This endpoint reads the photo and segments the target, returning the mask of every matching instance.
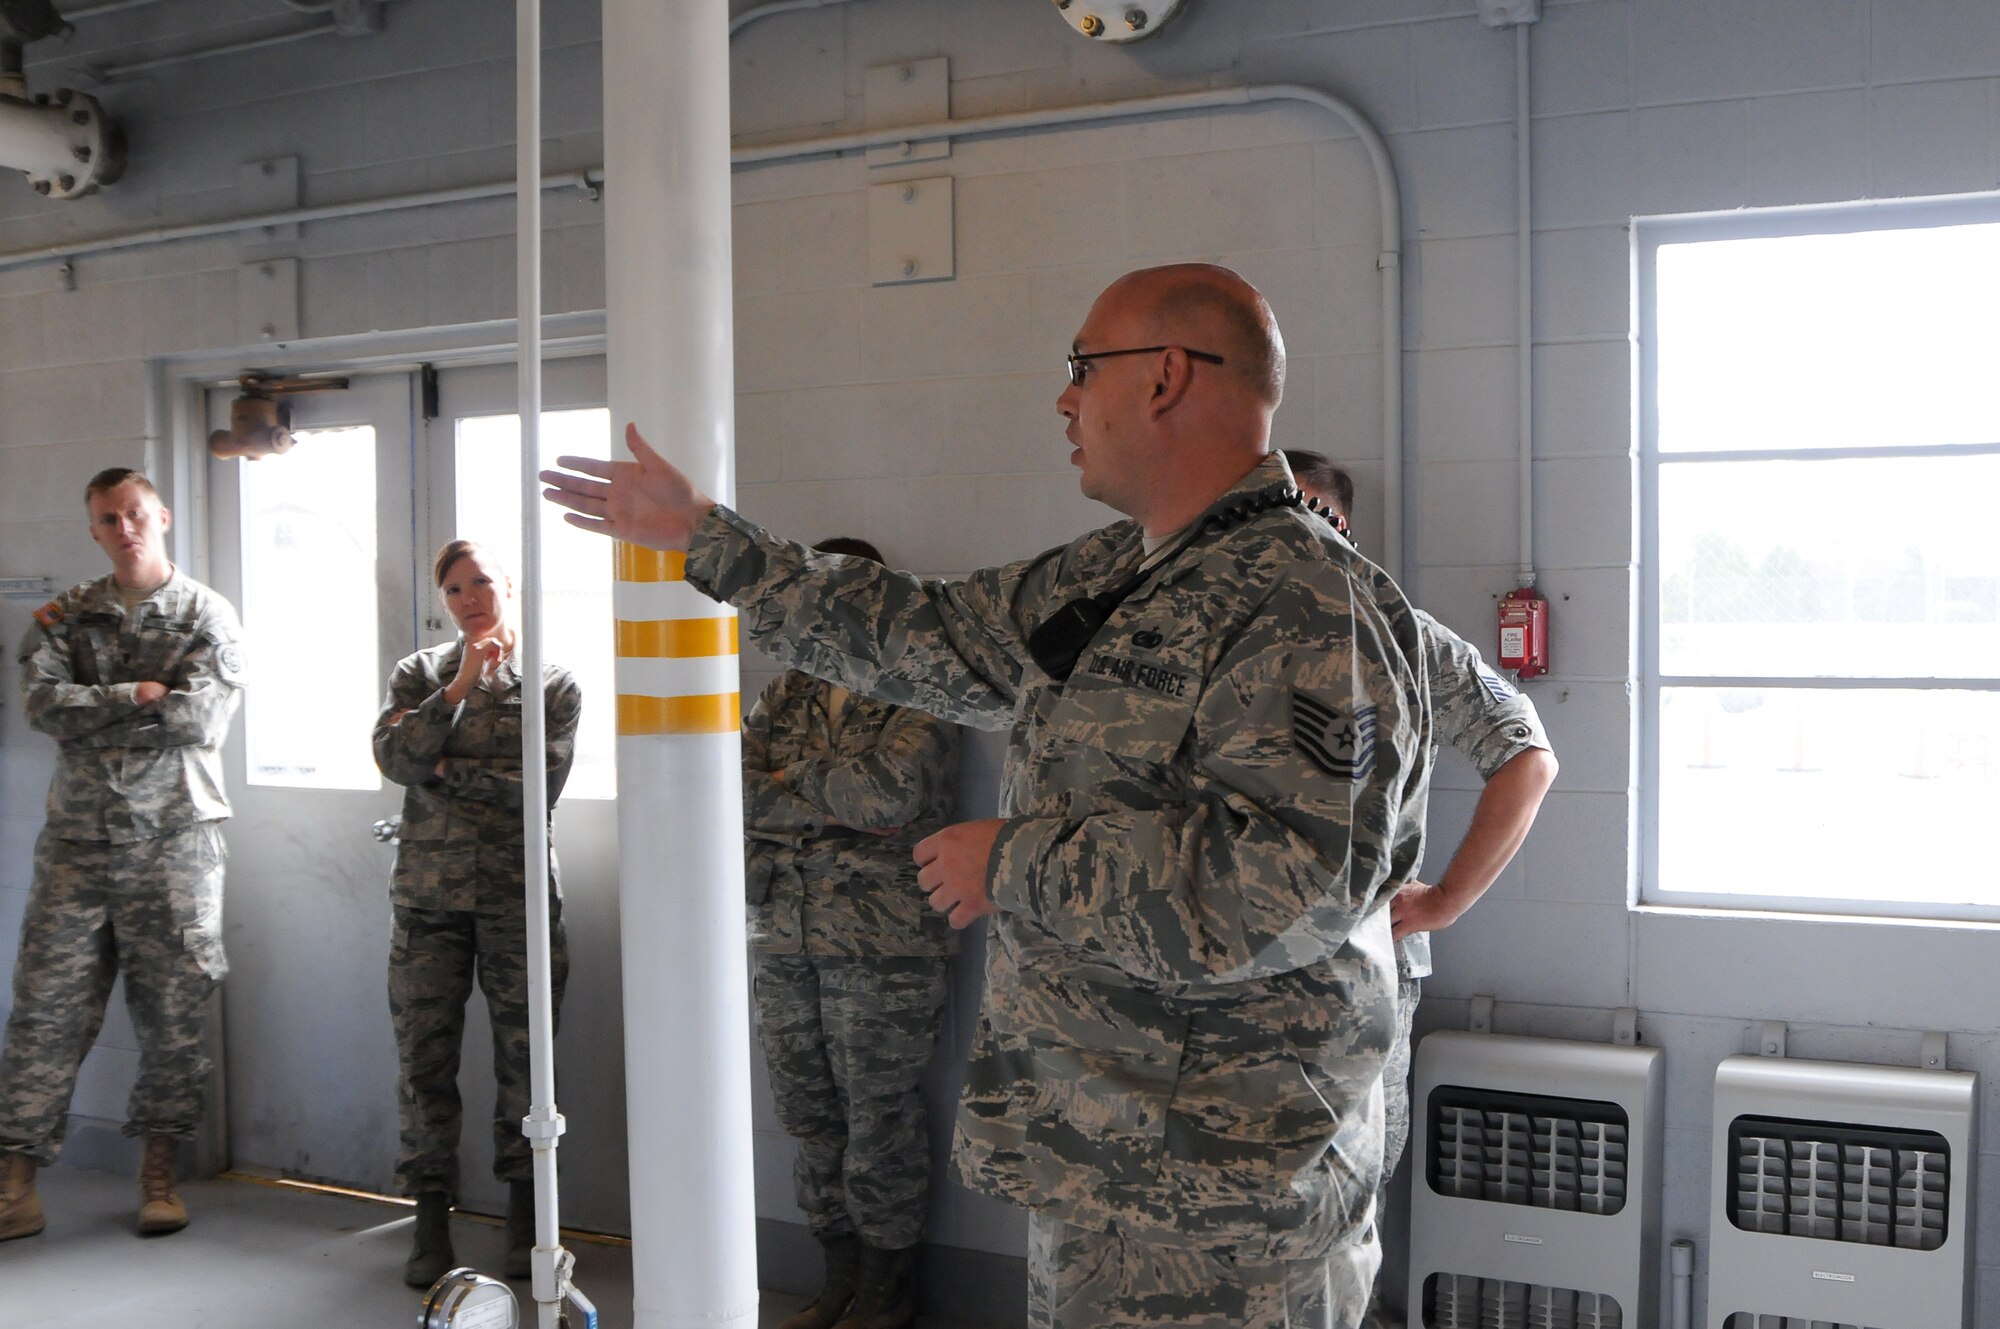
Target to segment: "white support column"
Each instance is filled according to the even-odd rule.
[[[619,545],[617,563],[620,878],[633,1237],[634,1325],[640,1328],[755,1325],[757,1306],[747,995],[743,917],[738,674],[735,613],[696,594],[682,581],[682,558]],[[706,493],[733,500],[733,339],[727,6],[712,0],[604,0],[607,327],[610,406],[615,430],[631,420]]]

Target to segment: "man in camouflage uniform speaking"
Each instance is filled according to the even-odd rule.
[[[957,1124],[955,1172],[967,1186],[1029,1207],[1030,1318],[1051,1326],[1354,1326],[1380,1257],[1372,1221],[1383,1139],[1380,1075],[1393,1030],[1395,972],[1384,886],[1408,878],[1418,860],[1431,731],[1421,638],[1409,606],[1392,582],[1299,503],[1284,461],[1267,453],[1283,378],[1283,342],[1263,297],[1226,268],[1180,265],[1128,274],[1101,294],[1078,333],[1059,402],[1083,492],[1132,517],[1029,560],[944,583],[809,556],[705,498],[629,429],[635,463],[562,459],[577,474],[544,473],[575,524],[659,548],[686,548],[689,583],[736,604],[762,646],[804,669],[965,723],[1011,730],[1000,818],[953,825],[919,845],[920,883],[956,926],[994,914],[981,1020]]]
[[[1400,884],[1390,905],[1399,976],[1396,1035],[1384,1075],[1387,1124],[1381,1204],[1386,1205],[1388,1184],[1411,1134],[1411,1047],[1414,1012],[1421,997],[1421,980],[1432,972],[1429,933],[1452,925],[1496,882],[1525,840],[1559,767],[1533,702],[1485,664],[1476,648],[1424,611],[1415,611],[1427,652],[1436,744],[1456,749],[1472,763],[1485,783],[1460,846],[1434,884],[1412,879]],[[1353,507],[1354,485],[1347,472],[1316,452],[1288,448],[1285,456],[1302,491],[1329,507],[1344,534]],[[1371,1314],[1377,1323],[1388,1323],[1379,1289]]]
[[[826,1255],[825,1286],[811,1305],[782,1323],[782,1329],[899,1329],[915,1317],[915,1258],[928,1207],[931,1164],[922,1078],[931,1058],[957,935],[919,893],[912,850],[949,819],[958,743],[955,728],[924,712],[880,702],[792,669],[771,683],[755,703],[743,729],[746,876],[757,1014],[778,1118],[800,1145],[795,1171],[797,1199]],[[882,562],[872,544],[845,538],[820,542],[817,551]]]
[[[77,1070],[99,1031],[114,978],[122,971],[141,1058],[124,1132],[142,1138],[140,1232],[175,1232],[188,1221],[175,1187],[178,1143],[199,1125],[208,1060],[203,1046],[208,997],[226,971],[221,925],[224,848],[219,824],[229,816],[219,750],[239,703],[243,665],[237,616],[224,598],[173,568],[164,549],[171,516],[145,475],[115,468],[94,476],[85,491],[93,538],[111,559],[112,575],[74,587],[38,611],[20,654],[27,718],[59,745],[22,931],[0,1080],[0,1239],[32,1235],[44,1226],[34,1172],[57,1159]]]

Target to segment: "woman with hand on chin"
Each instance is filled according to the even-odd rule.
[[[489,550],[467,540],[444,545],[434,565],[435,583],[460,635],[455,641],[416,652],[396,665],[374,733],[374,754],[384,776],[406,787],[392,886],[394,923],[388,993],[400,1059],[398,1187],[418,1200],[415,1240],[404,1274],[407,1284],[427,1287],[455,1265],[447,1217],[455,1196],[461,1105],[456,1083],[466,1006],[475,977],[488,1000],[498,1089],[493,1122],[495,1177],[509,1184],[506,1274],[528,1276],[534,1239],[533,1158],[519,1125],[530,1107],[522,763],[522,682],[515,653],[513,582]],[[569,672],[551,664],[544,669],[548,802],[553,808],[570,768],[581,705],[581,692]],[[551,847],[551,984],[559,1006],[568,963]]]

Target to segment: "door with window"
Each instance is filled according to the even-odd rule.
[[[368,741],[390,668],[410,651],[451,639],[453,629],[431,585],[431,556],[444,541],[462,536],[490,545],[517,575],[520,561],[519,432],[511,364],[439,371],[429,392],[420,371],[355,376],[348,391],[294,398],[295,447],[281,457],[210,463],[212,574],[243,614],[254,670],[232,746],[228,935],[233,970],[225,991],[230,1148],[234,1164],[379,1191],[390,1188],[397,1145],[396,1060],[386,996],[393,844],[377,841],[374,826],[399,812],[402,790],[377,772]],[[570,1125],[561,1154],[566,1222],[612,1232],[628,1227],[623,1136],[622,1030],[617,937],[609,546],[551,520],[544,527],[543,631],[547,658],[572,670],[586,695],[576,765],[553,819],[572,959],[558,1048],[558,1102]],[[497,1213],[505,1191],[491,1176],[492,1045],[482,997],[469,1002],[462,1063],[461,1202]],[[608,453],[602,360],[554,361],[547,370],[544,453]],[[232,389],[210,392],[211,419],[225,421]]]

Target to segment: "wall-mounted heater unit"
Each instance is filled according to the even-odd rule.
[[[1637,1329],[1654,1321],[1658,1303],[1659,1223],[1664,1077],[1660,1049],[1441,1030],[1423,1039],[1415,1055],[1412,1109],[1412,1221],[1408,1323],[1415,1329]],[[1630,1037],[1630,1019],[1621,1020],[1621,1040]]]
[[[1959,1329],[1970,1324],[1973,1180],[1978,1165],[1974,1133],[1976,1075],[1943,1070],[1942,1037],[1933,1034],[1932,1070],[1790,1060],[1780,1055],[1730,1057],[1720,1062],[1715,1079],[1707,1325],[1715,1329]]]

